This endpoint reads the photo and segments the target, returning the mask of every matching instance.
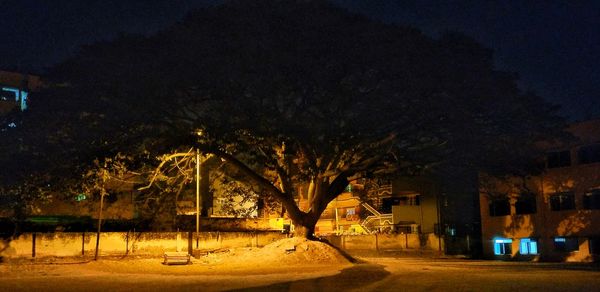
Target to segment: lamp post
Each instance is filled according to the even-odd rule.
[[[200,166],[201,168],[200,154],[198,150],[196,150],[196,248],[199,248],[199,235],[200,215]]]
[[[97,234],[96,243],[95,254],[94,259],[96,262],[98,258],[99,248],[99,243],[101,232],[102,217],[103,209],[103,199],[106,194],[105,188],[106,174],[106,170],[102,169],[102,182],[101,191],[100,206],[98,220]]]

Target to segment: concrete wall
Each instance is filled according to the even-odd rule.
[[[589,244],[590,238],[600,237],[600,210],[586,210],[583,205],[583,197],[586,192],[593,188],[597,187],[600,182],[600,163],[595,163],[547,170],[543,175],[530,177],[524,180],[517,178],[500,179],[483,176],[486,188],[482,190],[480,197],[480,206],[482,229],[483,253],[486,258],[561,261],[593,261],[595,255],[590,253]],[[532,214],[517,215],[515,205],[523,184],[536,195],[536,212]],[[503,194],[507,194],[510,204],[510,214],[503,216],[490,216],[489,207],[491,200],[488,194],[488,189]],[[574,193],[575,201],[575,209],[570,210],[552,211],[550,205],[550,196],[555,192],[570,191]],[[555,249],[553,239],[559,236],[574,237],[578,238],[579,250],[574,252],[563,252]],[[539,254],[535,256],[524,256],[519,253],[519,243],[522,238],[534,238],[538,240],[538,248]],[[494,255],[494,238],[507,238],[512,239],[512,251],[510,255]]]
[[[587,192],[600,186],[600,162],[579,164],[577,158],[578,147],[566,146],[549,149],[570,151],[572,163],[568,166],[547,169],[541,174],[536,176],[504,178],[488,176],[483,173],[480,177],[480,205],[483,251],[485,257],[499,259],[514,259],[564,261],[591,261],[600,255],[590,253],[590,239],[595,238],[600,238],[600,209],[586,209],[584,205],[584,197]],[[582,145],[598,143],[600,136],[600,120],[596,120],[574,125],[570,131],[581,140]],[[535,195],[536,203],[536,212],[532,214],[516,214],[515,204],[521,192],[530,192]],[[551,210],[550,199],[552,195],[561,192],[573,192],[575,208],[570,210]],[[489,206],[493,199],[500,195],[506,195],[510,203],[510,214],[502,216],[490,216]],[[572,237],[577,238],[579,245],[579,250],[571,252],[557,250],[554,241],[554,237]],[[519,250],[519,242],[524,238],[533,238],[538,240],[538,255],[534,256],[520,255]],[[512,250],[510,255],[494,255],[494,242],[495,238],[503,238],[512,239]]]
[[[164,251],[188,251],[188,247],[199,250],[214,250],[222,248],[228,248],[262,246],[286,237],[286,235],[276,232],[258,232],[254,233],[232,232],[208,232],[204,233],[182,232],[145,232],[141,233],[125,232],[107,232],[100,235],[99,254],[103,256],[121,256],[129,254],[134,255],[161,256]],[[0,243],[0,250],[3,250],[0,256],[13,257],[86,256],[93,256],[95,252],[96,234],[91,232],[81,233],[59,233],[26,233],[7,243]],[[196,239],[199,247],[196,249]]]
[[[333,245],[344,250],[420,250],[443,251],[443,241],[441,242],[442,246],[440,248],[440,242],[435,234],[431,233],[426,234],[377,234],[350,236],[332,236],[326,237]]]
[[[259,232],[255,233],[233,232],[206,232],[202,233],[174,232],[135,233],[131,232],[108,232],[101,234],[100,240],[99,255],[104,256],[120,256],[129,255],[160,256],[166,251],[187,251],[189,246],[196,251],[208,251],[223,248],[233,248],[263,246],[287,236],[277,232]],[[82,256],[91,257],[95,255],[96,233],[68,233],[25,233],[10,242],[7,247],[0,244],[0,250],[4,249],[0,256],[9,257],[32,257],[35,251],[35,257],[47,257]],[[370,235],[348,236],[331,236],[327,238],[331,243],[339,248],[346,250],[422,250],[439,251],[440,249],[438,237],[433,234],[374,234]],[[199,242],[196,250],[196,238]]]
[[[439,192],[437,184],[430,179],[425,177],[410,177],[406,178],[399,178],[393,181],[392,188],[394,194],[401,194],[404,192],[412,192],[420,194],[420,204],[416,206],[393,206],[392,211],[394,214],[395,225],[400,221],[411,221],[420,225],[421,231],[423,233],[429,233],[434,232],[434,227],[438,220],[436,196]]]

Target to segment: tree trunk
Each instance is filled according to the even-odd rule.
[[[329,185],[321,181],[322,182],[315,183],[311,182],[311,186],[309,188],[309,200],[308,209],[304,212],[300,211],[294,216],[288,213],[289,217],[293,220],[294,227],[293,237],[305,238],[313,240],[316,239],[314,234],[316,225],[321,215],[326,208],[331,199],[328,199],[327,193]]]
[[[310,239],[315,239],[314,233],[315,229],[316,222],[313,224],[304,224],[310,226],[305,226],[300,224],[294,223],[294,230],[293,235],[294,237]]]

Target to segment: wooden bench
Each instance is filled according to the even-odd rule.
[[[186,252],[165,252],[163,258],[164,256],[164,259],[163,264],[167,265],[178,264],[182,264],[186,265],[191,263],[191,259],[190,255]]]

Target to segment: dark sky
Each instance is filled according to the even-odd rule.
[[[561,105],[563,114],[574,120],[600,117],[600,1],[499,1],[355,0],[333,0],[338,4],[351,10],[383,21],[411,25],[434,37],[440,33],[449,30],[462,32],[494,50],[498,69],[519,73],[522,90],[533,90],[550,101]],[[155,1],[125,0],[0,0],[0,68],[34,72],[42,72],[47,67],[69,56],[82,44],[110,39],[121,32],[152,33],[180,20],[189,10],[222,1],[214,0],[195,1],[185,0]]]

